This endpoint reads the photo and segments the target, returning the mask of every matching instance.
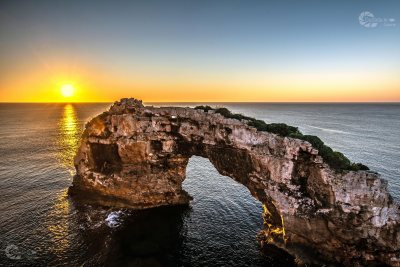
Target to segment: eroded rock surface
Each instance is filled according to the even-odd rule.
[[[338,172],[331,169],[308,142],[259,131],[238,120],[225,118],[221,115],[190,108],[143,106],[141,101],[134,99],[122,99],[105,112],[87,123],[75,161],[77,173],[70,189],[71,194],[93,198],[101,204],[134,208],[147,208],[165,205],[186,204],[192,199],[182,188],[182,183],[185,178],[186,166],[190,157],[196,155],[208,158],[220,173],[230,177],[246,186],[254,197],[261,201],[264,207],[264,229],[260,235],[261,245],[272,244],[284,249],[304,262],[314,262],[337,263],[352,266],[382,264],[400,266],[400,216],[399,206],[393,202],[387,190],[387,182],[376,173],[367,171],[355,171]]]

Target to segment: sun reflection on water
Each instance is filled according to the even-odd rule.
[[[62,116],[59,123],[59,135],[58,137],[59,153],[58,157],[61,164],[68,169],[72,176],[74,172],[73,159],[79,143],[80,127],[75,108],[72,104],[65,104],[63,111]]]
[[[63,257],[67,253],[71,246],[71,231],[70,218],[73,208],[68,197],[67,190],[66,188],[59,191],[57,195],[54,199],[54,203],[50,209],[48,214],[49,218],[47,228],[50,237],[54,244],[54,246],[50,249],[56,257]],[[66,104],[62,109],[60,118],[58,123],[57,148],[57,158],[62,168],[67,169],[71,176],[75,173],[73,159],[79,143],[80,132],[81,130],[75,107],[71,104]]]
[[[68,218],[71,212],[71,208],[70,203],[68,199],[67,192],[67,188],[58,194],[55,201],[54,205],[51,210],[49,215],[51,222],[47,227],[54,245],[51,249],[55,255],[59,257],[68,251],[70,247],[71,243],[70,236],[70,227]]]

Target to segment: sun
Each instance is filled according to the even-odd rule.
[[[63,85],[62,85],[60,89],[62,96],[68,98],[73,96],[75,92],[75,89],[72,84],[65,84]]]

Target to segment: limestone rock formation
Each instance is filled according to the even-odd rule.
[[[351,171],[337,172],[328,166],[309,142],[259,131],[236,119],[228,119],[219,114],[188,108],[143,106],[142,102],[134,99],[123,99],[104,112],[87,123],[75,161],[76,173],[70,193],[79,196],[92,197],[101,204],[137,208],[147,208],[165,205],[186,204],[192,199],[182,188],[182,183],[185,178],[186,166],[190,157],[196,155],[208,158],[220,173],[230,177],[247,187],[253,196],[264,204],[264,229],[260,235],[261,244],[272,244],[285,250],[304,262],[323,262],[329,264],[343,264],[349,266],[383,264],[400,267],[400,215],[399,206],[393,202],[387,190],[387,183],[376,173],[368,171]]]

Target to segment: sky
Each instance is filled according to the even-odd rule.
[[[0,102],[110,102],[125,97],[134,97],[149,102],[400,102],[400,1],[341,0],[333,1],[241,1],[237,0],[223,1],[100,1],[40,1],[0,0]],[[359,15],[365,11],[371,12],[378,23],[375,27],[360,24]],[[67,84],[74,86],[74,94],[67,98],[59,91]]]

